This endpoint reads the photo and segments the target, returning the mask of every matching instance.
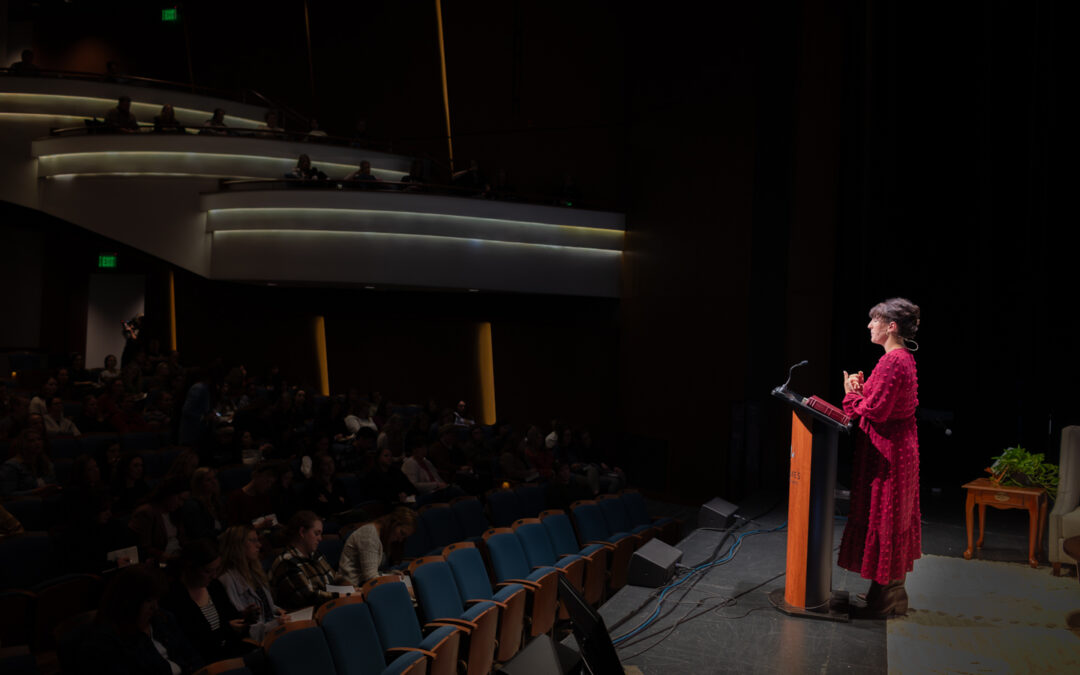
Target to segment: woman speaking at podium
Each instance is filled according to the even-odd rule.
[[[903,580],[921,554],[921,537],[919,495],[919,458],[915,410],[917,406],[917,377],[915,360],[912,353],[919,348],[914,339],[920,320],[920,308],[904,298],[892,298],[872,307],[868,326],[871,341],[883,347],[885,352],[867,379],[861,372],[850,374],[845,371],[843,410],[859,424],[854,454],[850,514],[843,534],[838,561],[840,566],[872,581],[866,597],[868,615],[879,618],[906,614],[908,602]]]

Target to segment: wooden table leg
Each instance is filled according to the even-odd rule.
[[[965,559],[971,560],[973,551],[973,510],[975,502],[974,493],[970,488],[967,493],[965,509],[966,523],[967,547],[963,555]]]
[[[1028,505],[1029,517],[1029,563],[1033,568],[1037,568],[1039,564],[1036,555],[1036,539],[1039,529],[1039,525],[1040,499],[1032,499]]]
[[[976,548],[981,549],[984,541],[984,530],[986,506],[983,502],[978,505],[979,515],[979,535],[976,544]]]

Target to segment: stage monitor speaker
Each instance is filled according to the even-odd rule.
[[[581,671],[581,657],[575,650],[554,641],[545,633],[534,638],[509,661],[501,666],[496,672],[497,675],[561,675],[565,673],[577,673]]]
[[[716,528],[721,529],[726,528],[732,515],[737,511],[738,507],[720,498],[715,498],[701,506],[698,518],[698,528]]]
[[[654,538],[633,553],[629,566],[628,575],[628,581],[630,585],[656,588],[664,585],[673,577],[675,565],[682,559],[682,551]]]

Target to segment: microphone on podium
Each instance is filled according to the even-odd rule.
[[[787,387],[791,380],[793,372],[796,368],[804,366],[808,364],[808,360],[804,360],[791,366],[787,380],[781,385],[773,390],[773,394],[785,394],[788,392]]]

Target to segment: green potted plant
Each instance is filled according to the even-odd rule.
[[[1044,453],[1032,454],[1021,447],[1007,447],[1002,454],[992,458],[994,462],[986,471],[991,474],[991,481],[998,484],[1028,487],[1041,487],[1046,490],[1051,500],[1056,500],[1059,480],[1059,466],[1044,461]]]

